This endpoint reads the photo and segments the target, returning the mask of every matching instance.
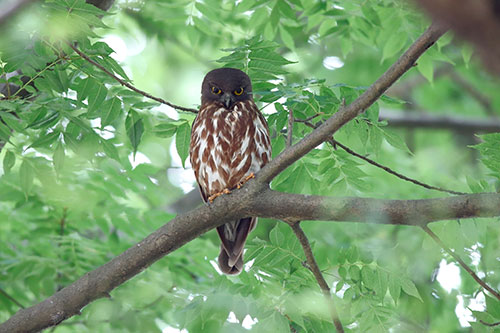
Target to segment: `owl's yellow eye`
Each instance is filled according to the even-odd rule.
[[[240,87],[240,88],[234,91],[234,94],[238,96],[240,96],[243,92],[244,91],[242,87]]]
[[[217,95],[221,94],[222,93],[221,89],[218,88],[214,86],[211,88],[212,93],[216,94]]]

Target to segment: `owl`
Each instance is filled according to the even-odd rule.
[[[198,114],[192,125],[190,148],[190,160],[203,200],[210,202],[218,196],[240,186],[265,165],[271,159],[271,145],[267,123],[253,100],[251,80],[243,71],[232,68],[221,68],[210,71],[203,80],[201,91],[201,106]],[[221,241],[221,246],[218,262],[221,271],[227,274],[239,274],[243,268],[243,254],[245,242],[250,232],[256,227],[257,217],[246,217],[239,220],[230,222],[218,227],[217,231]]]

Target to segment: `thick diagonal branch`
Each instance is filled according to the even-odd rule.
[[[443,219],[500,215],[500,195],[492,194],[461,196],[451,198],[408,201],[398,201],[356,198],[334,198],[315,196],[304,196],[271,191],[265,184],[269,182],[278,174],[319,144],[330,138],[333,133],[368,107],[380,97],[389,86],[414,65],[419,56],[445,32],[442,28],[432,25],[389,70],[352,103],[338,112],[305,138],[287,149],[258,173],[257,179],[249,182],[242,189],[234,191],[231,195],[218,198],[212,206],[204,206],[177,217],[140,242],[109,262],[93,271],[88,273],[78,280],[37,305],[21,310],[0,326],[0,332],[33,332],[54,325],[78,313],[87,304],[98,298],[107,296],[109,292],[146,268],[159,259],[207,231],[229,221],[248,216],[270,217],[285,220],[322,220],[419,225]]]
[[[318,128],[296,144],[285,150],[262,169],[257,176],[258,181],[269,183],[275,177],[285,169],[317,146],[330,138],[339,129],[349,121],[353,119],[369,107],[394,83],[407,71],[416,64],[417,59],[445,33],[446,29],[436,24],[432,24],[409,48],[393,65],[360,96],[354,101],[328,119]]]

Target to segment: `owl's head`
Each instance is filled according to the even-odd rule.
[[[241,101],[252,100],[252,88],[250,78],[241,70],[233,68],[218,68],[207,73],[203,81],[201,91],[202,95],[201,99],[202,105],[208,103],[219,102],[223,104],[227,109],[231,109],[235,103]]]

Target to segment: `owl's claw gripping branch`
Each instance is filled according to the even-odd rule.
[[[237,189],[240,189],[244,184],[250,180],[250,179],[255,178],[255,174],[253,172],[251,173],[246,177],[245,177],[243,181],[242,181],[237,185]]]
[[[214,194],[209,197],[208,196],[208,201],[211,203],[213,203],[213,200],[218,197],[224,194],[229,194],[232,192],[228,189],[226,188],[224,189],[220,192],[218,192]]]

